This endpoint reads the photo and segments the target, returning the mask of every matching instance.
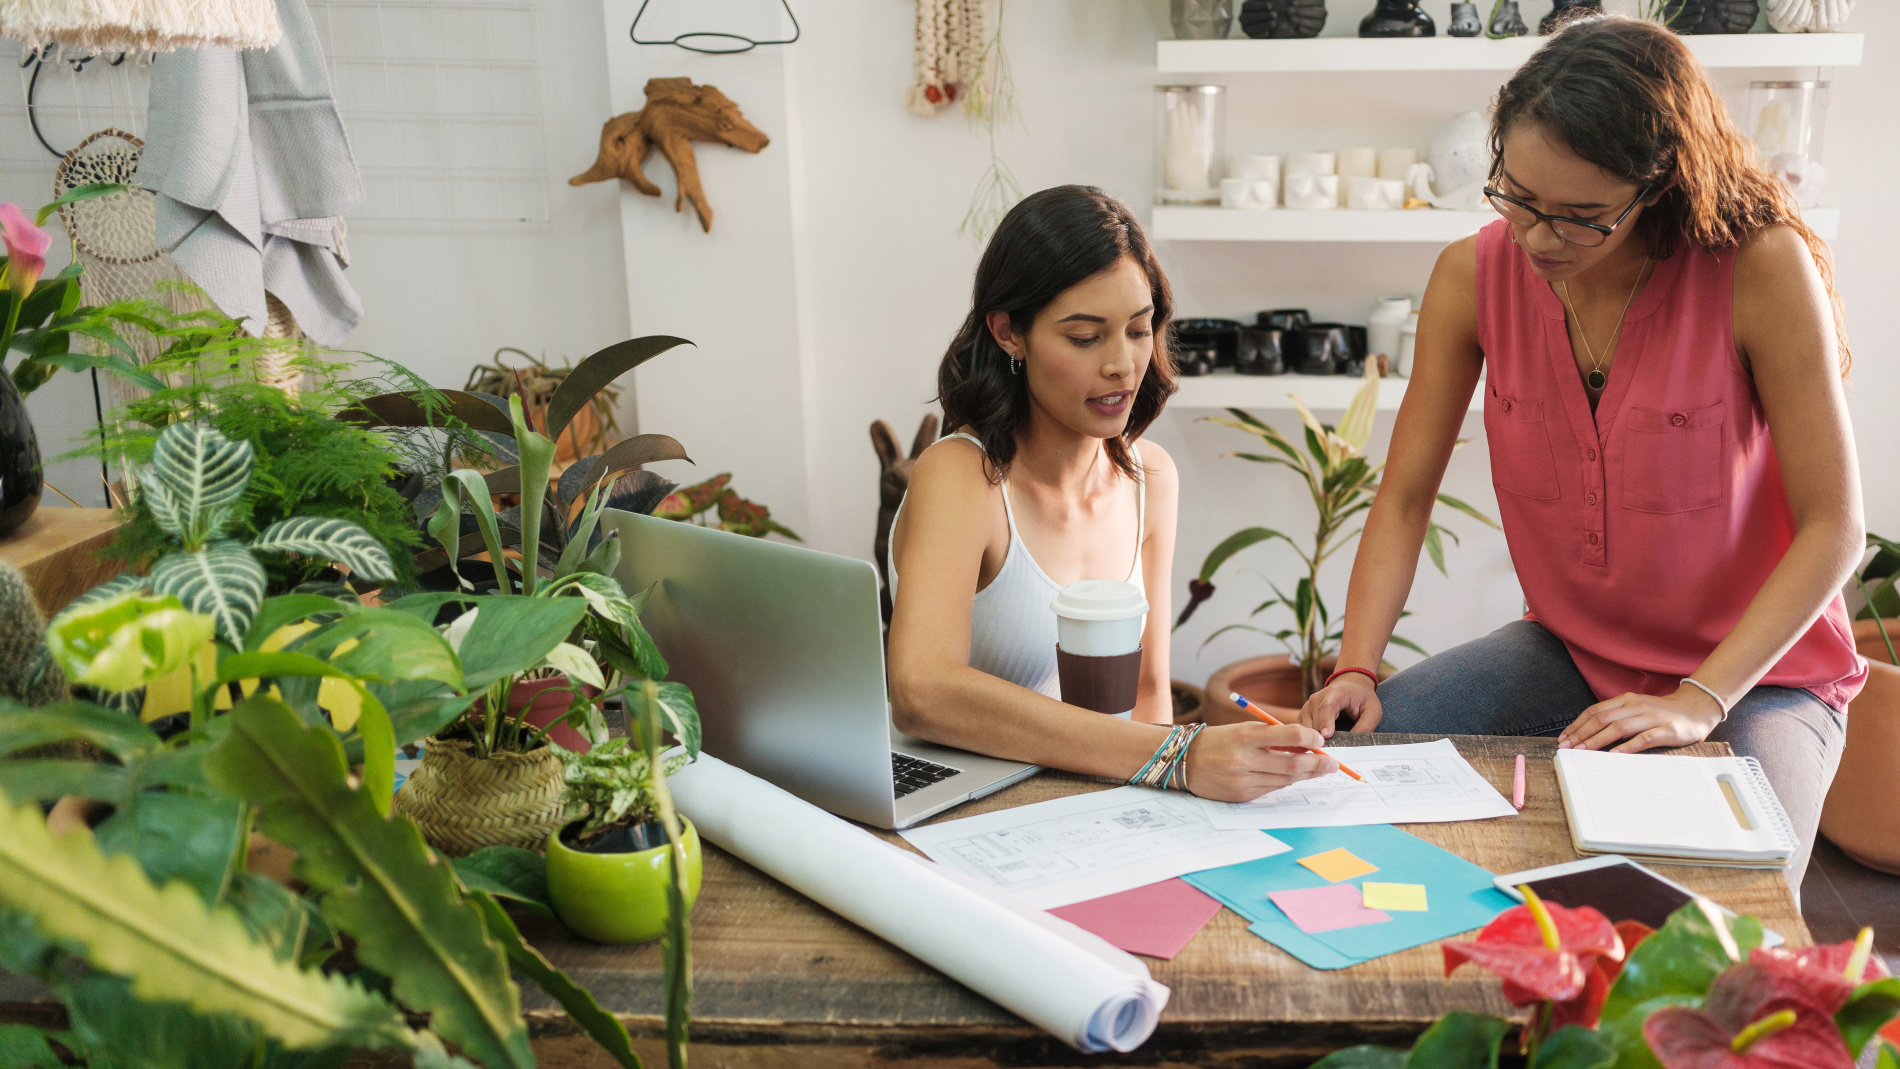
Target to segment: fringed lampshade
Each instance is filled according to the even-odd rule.
[[[283,35],[272,0],[0,0],[0,36],[20,40],[29,50],[56,44],[90,51],[159,51],[217,46],[248,50],[275,46]]]

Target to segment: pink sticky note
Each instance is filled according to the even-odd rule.
[[[1369,909],[1364,906],[1360,889],[1349,882],[1325,886],[1273,892],[1267,896],[1301,930],[1310,934],[1344,928],[1391,921],[1391,917],[1381,910]]]
[[[1049,910],[1051,914],[1097,935],[1127,952],[1171,960],[1222,908],[1219,902],[1178,878]]]

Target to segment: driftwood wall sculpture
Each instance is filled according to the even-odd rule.
[[[714,215],[702,186],[691,141],[711,141],[756,154],[769,144],[769,138],[745,119],[738,106],[713,86],[693,84],[688,77],[650,79],[645,86],[646,107],[609,119],[603,126],[597,159],[589,170],[568,180],[576,186],[618,177],[627,179],[643,194],[659,197],[661,189],[645,177],[642,166],[651,149],[657,146],[672,166],[678,183],[677,212],[690,200],[705,230],[709,233]]]

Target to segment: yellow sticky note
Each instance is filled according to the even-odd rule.
[[[1330,882],[1336,883],[1369,873],[1379,871],[1378,867],[1363,860],[1344,848],[1336,849],[1301,859],[1299,863]]]
[[[1428,911],[1426,886],[1416,884],[1369,882],[1360,885],[1365,908],[1389,911]]]

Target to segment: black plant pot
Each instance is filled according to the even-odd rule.
[[[1345,325],[1335,323],[1316,323],[1296,331],[1288,332],[1284,337],[1289,366],[1303,375],[1333,375],[1338,374],[1349,353]]]
[[[1350,325],[1345,328],[1346,350],[1344,358],[1340,363],[1339,374],[1358,377],[1364,374],[1369,348],[1367,330],[1365,326]]]
[[[1435,21],[1419,7],[1419,0],[1376,0],[1375,8],[1360,23],[1358,34],[1361,38],[1420,37],[1435,36]]]
[[[1173,347],[1172,352],[1179,374],[1183,376],[1196,377],[1212,374],[1217,364],[1217,349],[1211,345],[1183,345],[1178,343]]]
[[[1184,348],[1213,348],[1216,354],[1215,365],[1219,367],[1234,367],[1238,355],[1242,324],[1235,320],[1212,318],[1194,318],[1174,321],[1174,345]]]
[[[1238,18],[1242,31],[1252,38],[1310,38],[1318,35],[1324,26],[1327,16],[1324,0],[1245,0]]]
[[[1447,28],[1447,34],[1454,37],[1474,37],[1483,33],[1483,25],[1475,2],[1455,2],[1451,5],[1450,22]]]
[[[0,537],[8,536],[27,522],[37,510],[44,484],[39,443],[23,398],[8,375],[0,367]]]
[[[1269,328],[1251,327],[1242,329],[1240,350],[1235,370],[1242,375],[1283,375],[1287,369],[1283,344],[1283,332]]]
[[[1726,34],[1747,33],[1753,26],[1759,13],[1758,0],[1681,0],[1667,19],[1667,26],[1678,34]]]
[[[1602,0],[1553,0],[1552,10],[1543,16],[1538,27],[1538,34],[1548,36],[1574,17],[1582,17],[1586,13],[1599,13],[1603,11]],[[1752,5],[1756,0],[1748,0]]]
[[[1310,323],[1310,316],[1306,309],[1276,309],[1258,312],[1256,318],[1257,326],[1285,331],[1302,329]]]

